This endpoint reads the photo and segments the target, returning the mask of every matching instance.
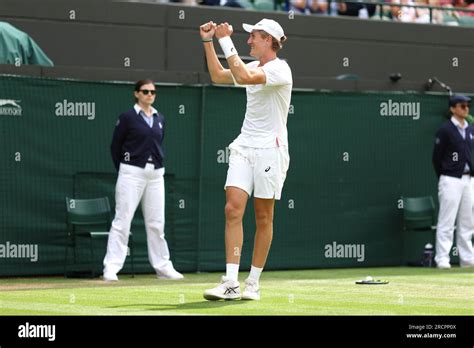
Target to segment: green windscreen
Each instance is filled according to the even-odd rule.
[[[277,269],[398,265],[402,263],[402,212],[399,202],[401,196],[433,195],[436,201],[436,177],[432,168],[431,155],[435,131],[443,121],[447,96],[410,93],[365,93],[293,91],[288,126],[291,162],[281,200],[276,203],[273,242],[266,269]],[[110,142],[118,115],[133,106],[132,84],[90,82],[5,76],[0,76],[0,182],[0,243],[6,255],[0,258],[0,275],[59,274],[64,270],[66,219],[65,197],[88,198],[108,196],[114,209],[114,189],[116,174],[110,155]],[[228,158],[227,146],[239,133],[245,111],[245,89],[232,87],[159,85],[155,106],[166,118],[165,152],[166,182],[166,236],[175,268],[183,272],[223,270],[225,266],[224,233],[225,180]],[[145,227],[139,208],[132,225],[135,244],[135,271],[153,272],[148,262]],[[242,268],[250,267],[255,229],[253,205],[250,199],[244,219],[244,247],[242,253]],[[38,245],[37,259],[7,255],[7,246],[18,245]],[[94,241],[94,267],[99,273],[106,246],[105,240]],[[79,245],[78,262],[86,268],[89,261],[88,240]],[[346,252],[343,256],[336,254],[341,246]],[[124,272],[131,270],[127,261]]]

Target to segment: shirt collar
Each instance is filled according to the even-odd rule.
[[[468,127],[468,124],[466,120],[464,122],[464,126],[461,126],[460,122],[453,116],[451,117],[451,121],[456,127],[461,129],[464,130]]]
[[[137,115],[142,111],[144,112],[141,107],[137,104],[134,105],[134,110],[136,111]],[[155,108],[151,107],[153,114],[154,116],[154,114],[158,114],[158,112]]]

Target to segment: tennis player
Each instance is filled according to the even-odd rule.
[[[273,234],[273,216],[275,199],[279,201],[289,165],[288,140],[286,127],[293,83],[291,70],[286,61],[278,58],[277,54],[286,40],[282,27],[274,20],[264,19],[254,25],[243,24],[244,30],[250,33],[247,43],[250,47],[250,55],[257,59],[245,65],[239,56],[231,38],[234,29],[227,22],[217,25],[212,21],[204,24],[199,28],[205,51],[209,73],[214,83],[246,86],[247,106],[244,120],[240,135],[229,145],[230,152],[229,165],[225,186],[226,196],[225,217],[226,273],[218,287],[204,291],[204,298],[208,300],[233,299],[260,300],[259,280],[269,252]],[[256,222],[256,230],[252,263],[249,277],[245,281],[245,288],[241,296],[238,274],[243,238],[243,228],[242,221],[247,202],[253,191]],[[214,35],[218,40],[230,68],[225,70],[217,58],[213,43]]]

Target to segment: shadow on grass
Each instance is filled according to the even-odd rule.
[[[207,309],[218,308],[229,306],[236,306],[248,303],[247,301],[239,300],[234,300],[232,301],[204,301],[184,303],[170,304],[135,304],[114,306],[110,306],[105,308],[114,309],[114,308],[118,309],[122,308],[127,309],[127,307],[133,307],[133,311],[145,310],[148,311],[159,311],[182,310]]]

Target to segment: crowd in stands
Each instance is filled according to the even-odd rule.
[[[326,16],[349,16],[367,19],[389,20],[403,22],[474,26],[474,0],[363,0],[359,1],[323,0],[157,0],[161,2],[176,2],[191,5],[223,6],[249,9],[270,11],[274,10],[287,12],[292,11],[299,14]],[[463,10],[471,10],[471,12]]]
[[[401,22],[424,23],[447,24],[457,25],[459,17],[474,17],[474,12],[464,12],[460,9],[474,10],[474,0],[403,0],[385,1],[383,6],[358,2],[332,2],[329,10],[327,0],[291,0],[290,9],[301,13],[321,15],[338,15],[353,16],[361,18],[370,18],[399,21]],[[433,7],[431,15],[429,7]]]

